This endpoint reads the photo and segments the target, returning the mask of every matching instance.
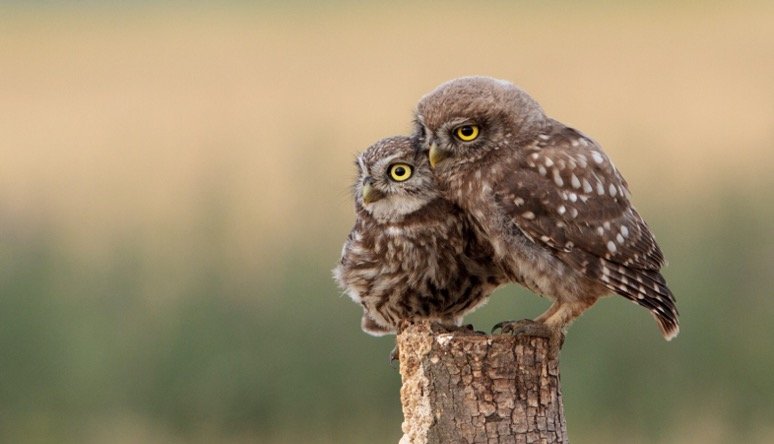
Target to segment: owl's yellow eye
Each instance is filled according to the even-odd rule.
[[[412,174],[412,168],[410,165],[403,163],[397,163],[390,166],[389,170],[389,174],[391,179],[397,182],[402,182],[410,178]]]
[[[454,131],[454,135],[460,140],[464,142],[469,142],[475,140],[479,135],[480,131],[478,125],[462,125],[464,126],[457,127]]]

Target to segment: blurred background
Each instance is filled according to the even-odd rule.
[[[774,2],[444,2],[420,4],[341,1],[326,3],[299,0],[288,2],[3,2],[0,6],[0,443],[396,443],[400,437],[399,374],[387,361],[395,338],[373,338],[359,331],[360,309],[337,289],[329,276],[354,218],[350,194],[354,154],[384,136],[408,132],[416,100],[442,82],[461,75],[484,74],[514,81],[533,95],[551,115],[598,140],[628,180],[638,208],[652,226],[670,263],[665,272],[682,310],[682,333],[674,342],[664,343],[649,313],[619,298],[605,299],[573,325],[562,353],[562,380],[569,435],[574,443],[774,443],[774,268]],[[501,320],[536,316],[549,304],[526,291],[509,286],[468,319],[482,330]]]

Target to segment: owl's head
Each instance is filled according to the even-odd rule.
[[[357,210],[365,212],[381,222],[396,222],[401,220],[407,215],[419,210],[435,199],[439,198],[440,194],[435,185],[426,155],[420,152],[415,139],[400,136],[383,139],[371,146],[357,157],[358,177],[354,187],[354,191]]]
[[[538,103],[525,92],[509,82],[486,77],[463,77],[444,83],[421,99],[416,109],[416,135],[424,151],[428,153],[431,166],[442,169],[451,164],[462,164],[479,160],[490,152],[508,146],[518,146],[518,142],[532,139],[545,125],[546,117]]]

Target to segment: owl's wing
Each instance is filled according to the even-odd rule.
[[[651,310],[665,338],[670,339],[678,333],[678,313],[674,298],[659,270],[664,264],[664,257],[647,225],[629,202],[629,192],[625,181],[597,144],[580,133],[556,122],[552,131],[539,137],[523,159],[516,159],[517,165],[504,181],[498,183],[494,191],[496,200],[517,229],[533,241],[555,250],[557,257],[590,279],[596,280],[611,290]]]
[[[664,257],[645,222],[630,204],[627,184],[611,162],[595,142],[575,130],[556,122],[551,132],[541,135],[517,166],[495,190],[495,198],[515,225],[529,238],[559,251],[570,252],[577,249],[615,264],[635,269],[658,271],[664,265]]]

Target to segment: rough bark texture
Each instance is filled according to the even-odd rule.
[[[407,327],[398,336],[398,347],[402,380],[401,399],[404,415],[402,444],[479,443],[568,443],[560,389],[558,359],[550,359],[548,339],[536,337],[501,335],[488,336],[471,332],[435,333],[430,323],[418,323]]]

